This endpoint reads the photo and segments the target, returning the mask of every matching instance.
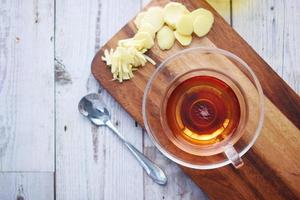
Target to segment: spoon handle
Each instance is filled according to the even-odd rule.
[[[138,150],[131,144],[127,141],[125,139],[119,132],[111,122],[112,121],[107,121],[106,124],[123,142],[125,145],[135,157],[146,172],[154,181],[155,182],[161,185],[165,185],[167,182],[167,178],[165,174],[161,168],[160,168],[150,160],[143,154]]]
[[[149,176],[157,183],[161,185],[165,185],[167,181],[167,178],[164,172],[155,164],[134,147],[133,145],[127,142],[124,143],[136,158]]]

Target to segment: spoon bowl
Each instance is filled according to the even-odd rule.
[[[101,98],[101,96],[97,93],[92,93],[83,97],[80,101],[78,105],[79,112],[83,115],[89,118],[91,122],[95,124],[95,125],[102,126],[106,125],[106,122],[110,120],[110,114]]]

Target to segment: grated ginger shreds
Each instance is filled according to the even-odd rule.
[[[113,80],[118,80],[119,82],[123,82],[123,80],[128,80],[134,77],[133,72],[133,71],[137,70],[140,66],[144,66],[147,62],[148,60],[151,64],[156,65],[155,61],[148,56],[144,54],[147,50],[147,49],[143,47],[143,40],[135,40],[131,38],[123,40],[119,40],[118,46],[115,50],[111,49],[109,50],[105,49],[104,54],[101,59],[106,62],[107,66],[111,67],[111,72],[113,76]]]

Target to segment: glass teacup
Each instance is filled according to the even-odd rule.
[[[211,169],[220,167],[231,163],[237,168],[242,166],[243,162],[241,158],[252,146],[260,133],[263,124],[264,114],[264,97],[262,89],[258,80],[254,73],[246,63],[235,55],[222,49],[212,48],[197,47],[184,50],[166,59],[155,71],[148,82],[145,91],[143,99],[143,116],[146,129],[153,142],[160,151],[166,156],[178,164],[188,167],[198,169]],[[229,94],[231,94],[233,101],[224,101]],[[176,105],[172,107],[172,103],[173,99],[177,100]],[[188,87],[190,81],[192,85],[192,90]]]

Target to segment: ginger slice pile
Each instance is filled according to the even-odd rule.
[[[140,12],[135,18],[134,23],[138,30],[136,34],[131,38],[120,40],[116,49],[105,50],[102,59],[111,70],[113,76],[113,80],[117,80],[120,82],[133,78],[133,71],[137,70],[140,66],[144,66],[148,62],[155,64],[154,60],[144,54],[154,45],[156,36],[158,47],[162,50],[167,50],[172,48],[176,40],[183,46],[188,46],[192,41],[193,33],[199,37],[205,36],[212,28],[214,21],[214,17],[211,12],[203,8],[199,8],[191,12],[181,3],[172,2],[167,4],[164,8],[156,6],[150,8],[146,11]]]
[[[199,8],[190,12],[183,4],[176,2],[170,2],[163,7],[165,8],[156,7],[152,7],[145,11],[138,14],[134,21],[138,31],[144,31],[149,33],[153,38],[153,32],[157,32],[157,44],[161,50],[166,50],[171,49],[175,41],[174,38],[183,46],[188,46],[191,42],[193,33],[199,37],[203,37],[210,31],[212,27],[214,22],[214,18],[213,14],[209,11],[203,8]]]

